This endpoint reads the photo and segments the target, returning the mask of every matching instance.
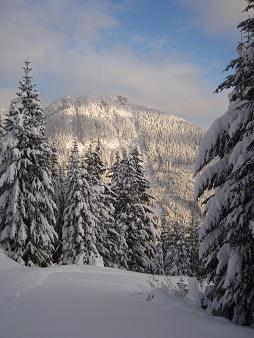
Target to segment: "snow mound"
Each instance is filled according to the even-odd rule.
[[[23,266],[14,261],[7,256],[5,254],[2,250],[1,248],[0,251],[0,271],[5,270],[20,268],[23,268]]]
[[[34,268],[8,269],[17,265],[1,254],[0,263],[1,267],[0,280],[0,338],[77,338],[81,337],[88,338],[215,338],[253,338],[254,330],[234,325],[228,320],[209,316],[194,303],[182,297],[173,296],[164,289],[155,291],[154,297],[151,301],[147,301],[143,290],[148,284],[148,275],[107,268],[91,266],[55,266],[48,268]],[[1,268],[6,265],[6,270]]]

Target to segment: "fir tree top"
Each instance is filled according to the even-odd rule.
[[[22,80],[19,83],[19,90],[16,95],[19,97],[20,109],[26,108],[29,112],[30,117],[29,122],[31,127],[35,127],[40,128],[40,132],[44,133],[44,119],[41,105],[38,91],[35,89],[35,85],[32,83],[32,79],[31,72],[32,70],[30,61],[26,60],[23,68],[24,72]]]
[[[252,106],[254,103],[254,17],[250,17],[242,22],[237,26],[241,31],[241,41],[238,45],[237,49],[238,57],[232,60],[226,68],[225,71],[233,70],[235,72],[227,76],[224,82],[221,83],[217,88],[215,92],[220,92],[225,89],[234,88],[234,91],[231,97],[231,101],[241,101],[241,106]],[[247,0],[248,5],[243,11],[249,13],[253,10],[254,6],[254,0]]]
[[[101,144],[99,138],[98,141],[96,145],[95,151],[93,151],[91,143],[90,145],[87,152],[85,154],[83,162],[83,165],[91,177],[91,182],[94,184],[98,183],[98,182],[106,170],[101,158]]]

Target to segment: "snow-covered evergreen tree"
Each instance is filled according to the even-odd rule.
[[[114,216],[115,211],[114,206],[115,196],[111,189],[109,185],[104,182],[101,186],[100,202],[101,206],[99,218],[99,230],[102,229],[106,230],[105,233],[105,237],[101,237],[98,241],[98,249],[102,257],[103,257],[104,265],[110,267],[117,267],[119,260],[119,248],[120,246],[119,233],[115,223]],[[98,230],[98,236],[100,233]]]
[[[118,251],[119,241],[118,234],[115,228],[114,215],[114,194],[111,190],[109,185],[104,181],[103,175],[106,170],[102,158],[100,141],[98,140],[95,150],[90,146],[84,158],[83,164],[89,174],[90,182],[94,190],[95,196],[95,201],[94,203],[95,207],[93,212],[96,214],[96,244],[98,251],[103,259],[104,265],[112,267],[117,265],[118,257]]]
[[[171,250],[174,239],[172,228],[172,227],[169,226],[169,222],[167,220],[165,211],[163,209],[163,212],[161,216],[161,243],[163,258],[163,268],[165,275],[166,273],[167,275],[170,270],[171,266],[171,260],[168,259],[169,254],[167,253],[171,251]]]
[[[145,178],[145,174],[143,166],[143,161],[140,153],[137,146],[135,146],[132,150],[130,154],[130,160],[133,167],[134,167],[136,180],[137,182],[137,191],[139,198],[139,199],[142,203],[146,203],[150,204],[151,199],[152,201],[152,197],[149,193],[150,188],[150,184],[148,180]]]
[[[77,143],[75,142],[71,155],[66,183],[65,207],[63,215],[64,221],[62,233],[62,264],[95,264],[99,256],[96,246],[96,223],[97,219],[94,215],[94,200],[93,189],[89,183],[89,176],[85,168],[80,165]]]
[[[190,276],[193,276],[199,279],[202,278],[203,274],[202,273],[202,269],[199,258],[199,247],[200,243],[199,238],[199,225],[200,217],[197,217],[197,211],[193,209],[191,215],[190,223],[185,227],[185,242],[187,253],[187,262],[189,266]]]
[[[117,153],[115,162],[111,169],[111,184],[110,186],[115,198],[114,199],[114,212],[115,230],[117,237],[113,234],[113,239],[115,239],[114,243],[116,248],[117,248],[118,254],[116,258],[116,263],[119,268],[127,269],[127,265],[128,257],[127,259],[128,251],[128,247],[126,241],[126,228],[125,224],[121,220],[121,211],[123,207],[123,203],[124,203],[123,199],[118,199],[121,195],[121,191],[123,191],[123,184],[125,172],[125,168],[127,160],[127,154],[125,150],[121,161],[118,153]]]
[[[128,203],[128,196],[129,192],[125,190],[125,185],[124,183],[127,171],[128,163],[128,158],[127,153],[125,150],[123,153],[123,157],[120,161],[118,157],[115,163],[112,168],[112,180],[111,184],[112,190],[116,196],[115,203],[114,208],[115,206],[115,220],[117,232],[119,233],[119,249],[118,266],[121,268],[128,269],[128,247],[126,239],[127,237],[127,230],[128,226],[127,221],[128,215],[130,211],[130,206]]]
[[[4,130],[5,118],[2,112],[1,111],[0,109],[0,136],[1,138],[4,134]],[[12,102],[11,103],[12,105]]]
[[[101,179],[106,170],[103,162],[101,158],[101,146],[99,138],[97,143],[95,151],[93,151],[91,143],[88,150],[85,154],[84,160],[83,163],[85,167],[91,178],[91,183],[95,185],[99,184],[98,183]]]
[[[123,184],[124,166],[125,166],[124,163],[123,159],[127,158],[127,154],[124,150],[122,160],[120,160],[119,152],[116,153],[115,160],[110,171],[111,183],[111,188],[113,192],[114,192],[116,196],[119,194]]]
[[[149,204],[148,182],[145,179],[136,148],[133,154],[129,158],[125,152],[123,158],[117,166],[117,174],[112,184],[113,188],[116,193],[116,225],[125,236],[124,247],[124,251],[127,262],[128,269],[135,271],[151,273],[160,273],[160,260],[158,247],[159,235],[157,229],[157,225],[155,221],[155,216],[152,208]]]
[[[57,150],[54,144],[52,144],[51,147],[52,156],[51,157],[51,162],[52,180],[54,188],[55,194],[54,198],[57,206],[56,220],[56,224],[55,228],[58,235],[58,239],[60,242],[61,232],[61,224],[60,226],[61,221],[60,220],[62,216],[63,206],[64,190],[64,186],[62,186],[63,175],[63,171],[61,167],[59,166],[58,161],[58,157]]]
[[[161,237],[163,254],[164,266],[164,273],[167,275],[184,275],[191,276],[190,264],[188,254],[187,247],[185,239],[184,226],[179,223],[166,221],[165,217],[163,217],[162,222],[162,230]]]
[[[52,154],[51,149],[44,135],[44,115],[40,104],[39,95],[32,82],[30,62],[26,60],[24,68],[24,75],[19,87],[16,99],[12,101],[9,112],[6,118],[4,135],[2,139],[2,145],[0,163],[0,205],[1,235],[0,239],[1,245],[12,258],[28,265],[46,266],[52,263],[53,245],[57,237],[54,230],[56,205],[53,200],[54,191],[52,182],[51,161]]]
[[[137,236],[133,234],[131,227],[127,240],[127,244],[130,243],[129,247],[133,247],[132,252],[134,253],[135,246],[133,246],[133,241],[138,244],[136,253],[138,257],[143,250],[142,245],[144,246],[144,259],[146,262],[146,272],[155,273],[162,273],[161,268],[161,260],[162,262],[161,251],[159,250],[160,242],[160,235],[158,229],[158,220],[155,215],[152,203],[153,198],[150,193],[150,183],[145,177],[145,172],[143,166],[143,162],[137,146],[135,146],[131,152],[129,157],[130,167],[134,168],[133,187],[137,195],[137,203],[136,205],[137,215],[140,222],[140,229],[137,225],[136,232],[137,230]],[[132,258],[129,259],[131,262]]]
[[[254,52],[252,40],[248,39],[238,47],[239,56],[236,62],[232,64],[236,72],[227,79],[227,84],[219,87],[219,89],[234,87],[233,92],[230,97],[229,109],[223,116],[216,120],[208,131],[200,147],[195,171],[199,174],[197,186],[197,197],[201,197],[206,190],[212,190],[212,195],[206,201],[205,219],[201,231],[201,241],[200,256],[204,264],[208,282],[212,284],[209,289],[210,309],[213,314],[224,316],[238,323],[248,325],[253,324],[254,304],[254,212],[254,130],[253,97],[252,82],[248,80],[253,78],[253,64]],[[254,24],[254,19],[249,19],[240,25],[248,37],[252,36]],[[248,1],[250,6],[253,7],[253,1]]]
[[[223,83],[219,85],[216,91],[217,92],[234,87],[234,92],[232,93],[231,100],[232,101],[240,100],[243,107],[251,107],[254,103],[254,63],[253,59],[254,57],[253,53],[254,43],[254,19],[250,17],[248,19],[241,22],[238,26],[241,31],[242,37],[241,41],[237,47],[238,57],[230,62],[230,64],[226,67],[225,71],[234,70],[234,73],[229,75]],[[246,8],[245,7],[245,12],[249,12],[253,11],[254,5],[254,0],[245,0],[248,4]]]
[[[57,164],[55,168],[55,173],[54,171],[53,179],[55,194],[55,200],[57,208],[55,230],[58,236],[58,240],[56,244],[56,250],[54,256],[54,261],[57,262],[59,261],[62,253],[62,232],[63,222],[64,224],[63,216],[65,204],[66,182],[66,176],[65,171],[63,167],[61,167]]]

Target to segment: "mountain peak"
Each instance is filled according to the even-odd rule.
[[[94,113],[99,110],[101,114],[103,110],[107,112],[106,117],[110,119],[111,113],[120,115],[127,118],[133,118],[133,113],[141,111],[150,114],[159,115],[163,115],[166,117],[167,121],[184,122],[191,124],[197,128],[199,128],[194,124],[176,115],[164,112],[158,109],[151,108],[138,104],[132,103],[127,97],[119,95],[111,96],[101,96],[95,93],[91,93],[86,96],[82,96],[76,97],[66,96],[59,98],[49,105],[46,109],[46,113],[51,114],[52,112],[59,113],[64,113],[68,115],[74,114],[78,112],[81,114],[85,114],[91,111],[91,106]]]
[[[103,149],[103,158],[108,168],[112,165],[117,151],[121,153],[125,149],[131,149],[134,145],[138,145],[143,156],[146,171],[152,186],[152,192],[161,208],[165,209],[171,220],[177,220],[186,225],[190,218],[194,191],[193,172],[193,166],[196,156],[197,147],[203,134],[203,130],[197,126],[177,116],[164,113],[159,110],[147,108],[130,102],[126,97],[118,96],[100,96],[92,94],[81,97],[66,97],[58,99],[46,108],[48,119],[47,129],[48,135],[54,142],[59,152],[59,160],[64,165],[68,158],[74,139],[79,139],[79,148],[82,152],[86,150],[90,143],[96,143],[99,136]]]

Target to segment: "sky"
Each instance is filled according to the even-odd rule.
[[[217,86],[224,78],[226,74],[221,72],[236,54],[235,49],[240,38],[240,34],[236,27],[244,17],[242,11],[246,4],[246,0],[36,0],[0,0],[0,107],[6,109],[17,89],[18,83],[22,76],[22,63],[28,56],[32,63],[34,80],[40,93],[43,106],[63,96],[79,96],[92,94],[103,95],[126,95],[130,101],[183,117],[204,127],[208,127],[213,120],[225,112],[228,104],[227,93],[213,94]]]

